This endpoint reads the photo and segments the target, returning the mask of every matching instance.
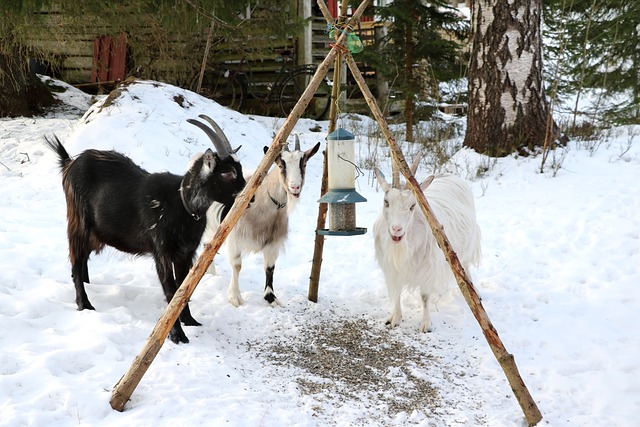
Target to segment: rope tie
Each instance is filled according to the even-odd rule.
[[[362,42],[358,36],[353,32],[355,30],[351,27],[346,25],[342,27],[338,27],[335,25],[327,24],[327,28],[326,32],[328,33],[330,37],[335,38],[336,31],[347,34],[347,39],[345,43],[345,47],[349,51],[354,54],[362,52],[364,50],[364,46]],[[330,44],[331,47],[335,47],[341,49],[345,48],[334,44]]]

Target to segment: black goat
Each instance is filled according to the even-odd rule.
[[[151,254],[168,303],[192,267],[196,251],[206,226],[206,211],[214,201],[224,204],[228,210],[245,185],[241,164],[233,149],[221,129],[208,117],[200,116],[210,123],[214,131],[196,120],[188,120],[205,131],[215,146],[217,153],[209,149],[193,158],[184,177],[168,173],[150,173],[139,167],[129,158],[114,151],[86,150],[73,160],[57,137],[52,140],[45,137],[47,146],[58,154],[63,176],[62,180],[67,206],[69,251],[78,310],[94,309],[87,296],[83,282],[90,283],[87,265],[91,252],[99,253],[106,245],[131,254]],[[179,322],[192,326],[201,325],[192,317],[188,303],[172,328],[169,337],[174,343],[189,342]]]

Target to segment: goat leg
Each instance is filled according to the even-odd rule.
[[[266,280],[264,294],[264,298],[270,305],[275,306],[280,304],[277,298],[274,293],[273,286],[273,276],[275,268],[275,265],[271,265],[266,267],[265,272]]]
[[[170,303],[177,290],[177,288],[173,274],[172,263],[158,256],[154,256],[157,273],[160,281],[162,285],[167,303]],[[180,323],[180,319],[177,319],[172,328],[169,335],[170,340],[177,344],[181,343],[188,343],[189,341],[181,327]],[[186,312],[190,315],[189,311]]]
[[[400,322],[402,318],[401,299],[402,289],[402,285],[396,285],[390,284],[390,280],[387,279],[389,297],[390,297],[393,306],[392,313],[386,320],[385,324],[390,326],[392,328],[396,327]]]
[[[90,283],[88,268],[88,258],[84,260],[83,269],[83,282],[86,283]]]
[[[281,305],[274,292],[273,284],[273,280],[275,268],[275,263],[279,254],[278,248],[274,245],[267,245],[263,250],[265,275],[266,281],[265,279],[264,299],[272,306]]]
[[[430,312],[429,301],[430,303],[430,295],[426,293],[421,294],[421,298],[423,306],[423,316],[422,321],[420,327],[420,332],[425,333],[432,332]]]
[[[238,307],[243,304],[243,300],[240,292],[239,285],[239,276],[242,266],[242,258],[240,253],[232,253],[230,250],[229,255],[230,262],[232,266],[232,275],[227,294],[229,302],[236,307]]]
[[[176,278],[175,285],[175,289],[177,292],[177,285],[182,283],[186,277],[190,269],[191,269],[192,263],[187,261],[183,261],[179,262],[175,262],[174,267]],[[179,317],[183,324],[187,326],[201,326],[201,324],[192,317],[189,306],[190,305],[186,304]],[[170,303],[170,300],[166,301]]]
[[[190,311],[188,304],[186,304],[179,317],[180,320],[187,326],[201,326],[202,324],[194,319],[191,314]]]
[[[169,339],[176,344],[184,343],[188,343],[189,340],[184,332],[180,323],[180,319],[177,319],[174,324],[170,331],[169,335]]]
[[[176,344],[185,343],[185,344],[189,342],[189,340],[186,336],[180,324],[180,320],[176,320],[176,321],[170,331],[169,335],[169,339]]]
[[[76,300],[77,308],[80,312],[85,309],[95,310],[88,298],[84,285],[84,280],[86,277],[88,283],[87,257],[84,257],[80,259],[77,258],[73,260],[72,267],[72,277],[76,292]]]

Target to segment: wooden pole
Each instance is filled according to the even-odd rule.
[[[210,51],[211,43],[216,21],[215,16],[212,16],[211,22],[206,43],[202,62],[201,67],[198,78],[196,89],[196,93],[200,93],[202,86],[203,79],[207,63],[209,51]]]
[[[288,136],[306,108],[339,52],[339,46],[343,45],[346,39],[346,34],[342,34],[324,60],[318,67],[314,76],[296,104],[280,130],[273,140],[272,144],[243,191],[238,197],[225,219],[219,226],[210,243],[208,243],[163,313],[140,352],[136,357],[128,371],[118,382],[114,387],[110,403],[112,408],[118,411],[123,411],[126,403],[158,353],[175,321],[193,293],[196,287],[229,233],[247,207],[256,190],[284,145]],[[365,8],[361,5],[353,16],[360,16]]]
[[[319,285],[325,237],[317,231],[325,228],[328,205],[325,203],[319,203],[318,213],[316,225],[316,231],[314,239],[314,250],[309,280],[308,300],[317,304],[318,300]],[[339,86],[340,70],[341,55],[338,54],[334,68],[334,73],[331,99],[330,116],[328,134],[331,134],[336,129],[336,115],[339,92]],[[320,193],[320,197],[324,196],[328,189],[328,171],[327,158],[328,160],[327,148],[323,152],[323,166]]]
[[[536,425],[542,418],[541,412],[530,394],[519,373],[513,355],[508,353],[490,320],[472,283],[467,275],[449,241],[445,234],[442,226],[437,220],[420,187],[395,140],[392,135],[387,123],[375,99],[369,89],[353,58],[350,54],[345,54],[345,59],[368,104],[382,131],[389,144],[393,158],[415,194],[418,202],[447,261],[451,267],[459,287],[466,301],[479,324],[490,347],[504,372],[530,426]]]
[[[320,203],[319,205],[314,242],[314,251],[309,281],[308,300],[317,303],[320,277],[325,236],[317,232],[325,227],[328,204],[324,203]],[[336,128],[341,76],[342,60],[342,55],[339,53],[335,59],[331,100],[328,134],[331,134]],[[324,196],[328,189],[327,149],[323,154],[323,168],[320,193],[320,197]],[[317,0],[318,5],[329,25],[335,25],[335,22],[323,0]],[[341,3],[340,19],[345,16],[348,6],[348,2]],[[339,34],[335,34],[337,39]]]

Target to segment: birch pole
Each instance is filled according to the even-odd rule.
[[[381,111],[352,56],[347,53],[344,57],[378,124],[390,147],[393,160],[398,166],[413,191],[420,206],[444,255],[452,270],[461,291],[474,316],[478,322],[489,345],[505,374],[513,392],[516,397],[527,420],[529,426],[535,426],[542,418],[541,413],[523,381],[516,366],[514,356],[508,353],[497,332],[490,320],[472,283],[461,264],[447,237],[444,232],[443,227],[436,218],[420,187],[395,140]]]
[[[308,300],[314,302],[318,303],[318,293],[325,236],[317,232],[325,227],[328,208],[328,203],[320,203],[319,205],[314,242],[314,250],[309,280]],[[329,119],[328,135],[336,130],[339,97],[340,97],[342,58],[342,54],[339,52],[335,59]],[[321,182],[320,197],[324,196],[328,189],[328,179],[327,150],[324,150],[323,157],[323,169]],[[336,23],[328,10],[324,0],[317,0],[317,3],[328,25],[335,25]],[[338,21],[347,14],[348,2],[342,2]],[[336,34],[337,39],[340,34]]]
[[[237,198],[231,209],[218,228],[211,241],[208,243],[161,316],[141,350],[134,360],[128,371],[124,374],[114,387],[110,404],[114,410],[123,411],[126,403],[162,347],[171,328],[189,299],[226,238],[246,208],[276,158],[286,143],[287,138],[313,97],[322,79],[327,73],[338,54],[347,37],[346,31],[338,39],[323,61],[318,67],[314,76],[289,115],[282,127],[274,138],[270,147],[243,191]],[[368,0],[364,0],[354,13],[352,20],[358,19],[364,11]]]

